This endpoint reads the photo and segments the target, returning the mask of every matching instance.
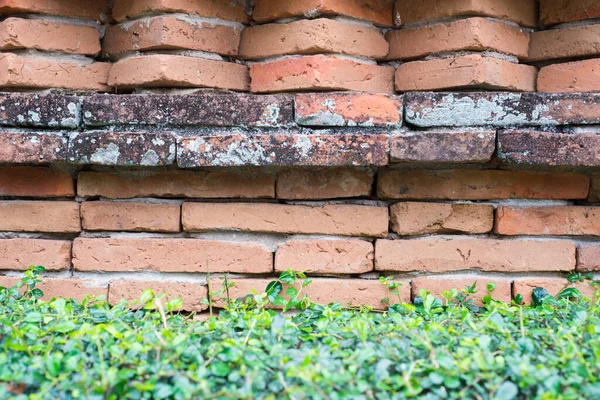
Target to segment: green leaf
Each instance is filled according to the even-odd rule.
[[[543,300],[550,296],[546,289],[537,287],[539,288],[532,289],[532,306],[535,307],[541,306],[543,302]]]
[[[215,375],[220,377],[224,377],[228,375],[231,371],[230,367],[225,363],[221,362],[215,362],[211,364],[211,372]]]
[[[509,381],[504,381],[506,382],[502,383],[496,392],[495,397],[496,400],[512,400],[516,398],[518,394],[518,387],[513,383]]]
[[[267,286],[266,291],[269,302],[274,303],[277,297],[281,291],[283,287],[282,283],[278,281],[271,281]]]

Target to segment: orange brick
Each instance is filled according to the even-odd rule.
[[[223,242],[207,240],[190,239],[96,239],[77,238],[74,242],[73,249],[73,263],[75,270],[82,271],[126,272],[141,271],[200,273],[206,272],[207,265],[211,272],[262,273],[272,272],[273,268],[272,253],[259,244]]]
[[[600,59],[591,59],[589,60],[577,61],[560,64],[549,65],[540,69],[537,85],[540,92],[595,92],[600,91]]]
[[[113,16],[117,21],[121,21],[127,18],[135,18],[140,16],[149,14],[172,13],[194,14],[206,17],[239,22],[246,23],[249,19],[246,13],[246,0],[230,0],[226,1],[218,0],[204,0],[200,1],[194,0],[115,0],[112,12]]]
[[[75,193],[73,178],[69,175],[60,171],[51,168],[41,167],[0,167],[0,196],[9,197],[73,197]]]
[[[421,203],[413,202],[393,204],[390,208],[391,227],[393,231],[403,236],[439,233],[461,233],[480,234],[489,232],[493,229],[494,208],[490,205],[463,204]]]
[[[578,252],[577,271],[600,271],[600,246],[597,244],[591,244],[589,245],[583,245],[578,248]]]
[[[362,63],[349,59],[333,56],[316,55],[312,56],[302,56],[273,61],[256,63],[250,66],[251,92],[271,92],[305,90],[348,90],[387,93],[393,93],[393,79],[394,71],[393,67]]]
[[[41,14],[56,15],[62,17],[68,17],[88,19],[106,22],[110,21],[110,10],[109,1],[105,0],[96,0],[92,2],[87,2],[79,0],[0,0],[0,15],[4,15],[25,14],[29,13],[34,14]]]
[[[510,240],[478,239],[447,239],[430,238],[419,240],[378,240],[376,244],[375,270],[390,271],[415,272],[419,271],[436,272],[449,272],[465,270],[477,270],[489,272],[569,271],[575,269],[576,261],[576,249],[574,243],[567,241]]]
[[[528,54],[530,34],[513,25],[483,18],[469,18],[451,22],[390,31],[385,36],[390,42],[390,50],[387,59],[394,60],[404,60],[420,58],[436,53],[462,51],[495,51],[512,55],[521,58],[526,58]]]
[[[162,197],[215,198],[274,198],[275,178],[272,174],[257,172],[191,171],[178,170],[176,171],[161,172],[129,173],[114,174],[103,172],[80,172],[78,180],[78,196],[83,197],[127,198],[146,197]],[[0,188],[2,187],[0,174]]]
[[[312,20],[301,20],[283,24],[258,25],[244,29],[240,46],[240,57],[252,60],[285,55],[330,53],[338,53],[377,59],[382,59],[388,54],[389,46],[384,36],[378,29],[324,18]]]
[[[179,298],[183,300],[182,310],[192,312],[199,312],[208,308],[202,303],[207,297],[207,291],[206,287],[193,283],[183,283],[160,281],[143,281],[120,279],[110,282],[108,300],[111,305],[115,305],[124,300],[130,303],[139,301],[143,293],[148,289],[153,290],[156,296],[166,296],[161,300],[163,307],[167,301]]]
[[[95,55],[99,53],[100,49],[100,35],[98,29],[92,26],[80,25],[44,20],[39,20],[16,18],[11,17],[0,23],[0,50],[29,49],[35,49],[45,51],[51,51],[90,55]]]
[[[572,284],[570,284],[565,277],[545,277],[541,278],[517,278],[513,284],[513,295],[521,294],[523,297],[523,302],[527,305],[531,304],[532,298],[532,291],[536,288],[543,288],[547,290],[550,295],[555,296],[567,287],[575,287],[586,297],[593,298],[594,294],[593,288],[587,282]]]
[[[66,60],[37,55],[19,55],[11,53],[1,53],[0,58],[0,87],[11,88],[57,88],[77,90],[108,91],[109,87],[107,86],[108,74],[111,67],[110,63],[96,62],[87,63],[77,60]]]
[[[528,61],[537,61],[574,58],[596,56],[600,55],[600,25],[588,25],[561,29],[554,29],[536,32],[531,35],[530,51]]]
[[[275,258],[275,272],[282,272],[289,269],[308,273],[329,274],[360,274],[369,272],[373,270],[373,245],[369,242],[358,240],[292,240],[278,247]]]
[[[500,206],[497,211],[495,232],[502,235],[600,235],[600,207],[538,207],[516,208],[504,206]]]
[[[280,172],[277,179],[277,197],[283,199],[309,199],[314,200],[325,199],[360,197],[367,197],[371,195],[373,183],[373,173],[368,170],[327,168],[329,169],[290,169]]]
[[[123,231],[146,232],[180,232],[180,206],[176,204],[161,204],[118,202],[110,202],[101,201],[97,202],[84,202],[81,207],[82,224],[84,229],[90,231]]]
[[[0,269],[9,270],[25,270],[32,265],[40,265],[45,267],[49,271],[70,269],[71,263],[71,241],[31,239],[19,239],[6,239],[0,240],[0,253],[2,257],[0,260]]]
[[[401,96],[396,96],[383,94],[361,93],[319,93],[297,94],[295,99],[296,123],[305,126],[400,126],[402,122],[403,105]]]
[[[341,15],[370,21],[377,25],[389,27],[393,26],[392,18],[393,4],[392,0],[305,0],[301,1],[293,0],[257,0],[252,16],[255,21],[262,22],[266,22],[294,17],[314,17],[324,15]]]
[[[63,201],[5,201],[0,203],[0,231],[39,232],[74,233],[81,231],[81,224],[79,214],[79,204],[75,202]]]
[[[189,232],[234,231],[297,234],[325,234],[345,236],[387,237],[388,227],[388,213],[387,208],[366,206],[348,205],[332,205],[316,206],[246,203],[184,203],[182,211],[182,218],[184,230]]]
[[[516,91],[535,91],[537,69],[532,66],[517,64],[495,58],[478,55],[466,55],[452,58],[446,58],[411,62],[400,65],[396,72],[396,90],[401,91],[420,91],[459,88],[474,88]]]
[[[414,2],[402,0],[397,0],[395,4],[394,17],[398,25],[411,23],[446,19],[455,17],[476,16],[490,17],[515,22],[523,26],[532,27],[538,27],[538,16],[536,2],[535,0],[448,0],[441,1],[437,0],[422,0],[418,2]]]
[[[46,301],[59,297],[76,299],[79,303],[87,296],[104,296],[106,299],[108,292],[108,285],[86,280],[71,278],[72,279],[52,278],[46,278],[36,287],[43,291],[44,295],[42,299]],[[0,286],[7,287],[13,287],[20,279],[20,277],[10,277],[0,276]]]
[[[476,289],[477,293],[473,296],[476,305],[480,306],[483,304],[482,299],[488,294],[487,289],[488,283],[493,283],[495,286],[492,296],[495,300],[510,303],[511,301],[511,282],[508,280],[494,278],[490,278],[483,276],[461,277],[442,276],[437,276],[433,277],[420,277],[412,280],[412,290],[414,296],[419,296],[421,290],[425,290],[431,293],[435,297],[441,299],[444,292],[455,289],[459,291],[476,283]]]
[[[568,0],[540,0],[540,16],[541,20],[544,25],[553,25],[562,23],[578,21],[596,18],[600,18],[600,5],[597,0],[580,0],[576,1]]]
[[[515,199],[544,199],[551,200],[574,199],[586,199],[589,189],[589,179],[583,175],[572,173],[554,173],[488,170],[451,170],[429,171],[425,170],[415,171],[385,170],[378,173],[378,197],[386,199],[419,199],[464,200]]]
[[[240,27],[215,23],[210,23],[168,15],[164,16],[150,17],[109,27],[106,32],[103,44],[103,53],[109,56],[124,52],[137,51],[180,49],[186,49],[209,52],[230,56],[237,56],[240,39]]]
[[[109,85],[122,88],[145,87],[203,87],[244,91],[249,90],[248,69],[245,65],[196,57],[174,55],[154,54],[123,59],[113,64],[108,80]]]

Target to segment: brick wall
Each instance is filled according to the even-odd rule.
[[[478,282],[483,296],[486,282],[496,283],[495,297],[506,301],[518,293],[529,299],[531,288],[542,285],[555,292],[563,288],[565,272],[600,270],[600,65],[600,2],[559,0],[413,1],[364,0],[255,0],[123,0],[86,2],[74,0],[0,0],[0,285],[11,284],[29,264],[43,264],[48,270],[44,290],[51,295],[106,294],[111,302],[137,298],[146,287],[183,297],[185,310],[201,311],[207,292],[206,265],[216,277],[230,272],[238,294],[264,287],[271,277],[289,268],[308,272],[314,280],[307,293],[316,300],[370,305],[379,309],[387,291],[376,278],[393,275],[403,282],[401,297],[408,300],[424,288],[436,293]]]

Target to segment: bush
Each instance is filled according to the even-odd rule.
[[[538,307],[502,304],[489,298],[484,308],[477,308],[468,300],[474,286],[441,301],[424,292],[417,304],[392,305],[388,313],[375,313],[366,309],[348,310],[337,304],[322,306],[311,303],[298,293],[290,292],[291,300],[283,300],[284,284],[302,278],[290,271],[269,286],[269,293],[252,295],[233,302],[216,317],[201,321],[175,311],[180,302],[166,300],[146,291],[139,305],[120,304],[111,308],[101,299],[86,299],[82,303],[61,299],[44,302],[39,299],[42,293],[35,287],[40,269],[31,269],[18,287],[0,290],[0,398],[33,399],[278,399],[395,399],[399,398],[452,399],[513,399],[520,398],[565,399],[600,399],[600,309],[597,299],[589,302],[572,289],[554,298],[538,290]],[[266,307],[273,302],[303,311],[282,314]]]

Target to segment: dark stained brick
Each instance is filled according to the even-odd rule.
[[[34,131],[12,131],[2,130],[0,133],[0,163],[13,164],[39,164],[66,161],[67,147],[68,140],[65,134],[58,132],[46,131],[48,132]]]
[[[78,96],[67,95],[58,93],[15,93],[0,93],[0,125],[8,126],[23,127],[68,128],[73,129],[79,126],[81,119],[81,106],[82,98]]]

